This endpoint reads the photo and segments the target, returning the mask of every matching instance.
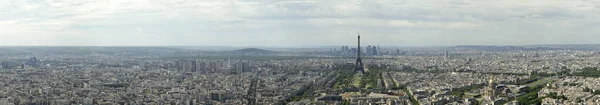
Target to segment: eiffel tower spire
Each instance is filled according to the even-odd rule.
[[[355,65],[355,70],[358,71],[365,73],[363,72],[365,72],[363,63],[361,57],[361,55],[362,51],[361,53],[360,38],[360,34],[358,34],[358,46],[357,50],[358,48],[357,55],[357,59]]]

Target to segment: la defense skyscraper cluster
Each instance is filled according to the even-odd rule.
[[[358,35],[358,44],[357,51],[358,49],[357,54],[357,59],[355,63],[355,67],[354,68],[355,70],[360,72],[363,73],[365,72],[364,67],[364,65],[361,58],[361,52],[360,39],[360,35]]]

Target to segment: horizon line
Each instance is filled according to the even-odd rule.
[[[348,46],[352,46],[350,45],[333,45],[311,46],[230,46],[208,45],[0,45],[0,47],[227,47],[248,48],[254,48],[258,47],[267,48],[314,48],[331,47]],[[399,45],[384,45],[378,44],[378,46],[389,47],[448,47],[469,46],[550,46],[571,45],[600,45],[600,44],[534,44],[516,45],[518,44],[512,45],[508,45],[476,44],[452,45],[403,45],[405,46]]]

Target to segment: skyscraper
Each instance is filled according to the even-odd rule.
[[[1,64],[2,68],[7,69],[11,68],[9,67],[9,63],[5,61],[4,60]]]
[[[180,61],[176,61],[176,65],[178,70],[189,72],[193,72],[197,71],[197,61],[193,60],[178,60]]]
[[[362,51],[361,53],[360,40],[360,35],[358,35],[358,45],[357,50],[358,48],[357,53],[357,59],[355,65],[355,67],[354,67],[356,71],[360,71],[360,72],[364,73],[364,67],[361,57],[361,55]]]
[[[372,49],[373,49],[371,45],[368,45],[366,48],[366,54],[368,55],[372,55]]]
[[[19,68],[20,67],[19,69],[25,69],[25,64],[21,63],[23,64],[20,64]]]
[[[249,72],[251,68],[250,67],[249,62],[245,61],[241,61],[237,63],[236,66],[236,73],[240,74],[244,72]]]
[[[212,73],[216,72],[219,67],[218,67],[219,65],[217,64],[219,63],[215,61],[211,61],[208,63],[208,67],[207,71]]]
[[[379,52],[381,52],[381,48],[378,44],[377,46],[376,53],[378,55],[382,54]]]
[[[189,61],[191,62],[191,66],[190,64],[191,68],[190,72],[191,71],[192,72],[196,72],[198,70],[197,66],[197,62],[198,61],[194,60]]]
[[[25,64],[27,65],[38,66],[39,64],[39,59],[38,61],[37,57],[32,57],[28,60],[27,60]]]
[[[348,54],[346,53],[350,52],[350,50],[348,46],[342,46],[341,49],[341,53],[344,54]]]
[[[178,70],[182,70],[182,62],[180,61],[176,61],[173,63],[175,63],[173,67],[174,67]]]
[[[370,52],[371,52],[371,55],[377,55],[377,50],[378,52],[377,48],[379,48],[373,45]]]
[[[227,69],[231,69],[232,68],[231,64],[232,66],[231,61],[231,59],[228,59],[226,67]]]
[[[448,59],[449,55],[448,56],[448,51],[445,51],[444,54],[444,58],[447,59]]]
[[[197,72],[206,72],[207,70],[207,63],[203,61],[195,61],[197,62],[196,69]]]

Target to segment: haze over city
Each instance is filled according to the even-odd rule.
[[[600,1],[596,0],[32,0],[0,0],[0,105],[597,105],[600,101],[600,14]]]
[[[350,43],[358,31],[365,37],[363,43],[376,43],[387,46],[435,46],[458,45],[526,45],[549,44],[597,44],[600,32],[600,1],[590,0],[558,0],[554,1],[538,0],[379,0],[366,1],[358,0],[264,0],[260,1],[250,0],[50,0],[36,1],[14,0],[0,0],[0,45],[7,46],[265,46],[288,47],[335,46]]]

